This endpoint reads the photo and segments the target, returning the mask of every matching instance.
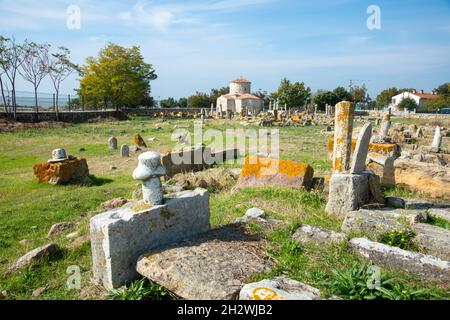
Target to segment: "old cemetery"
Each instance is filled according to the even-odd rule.
[[[203,109],[191,114],[168,111],[120,120],[111,119],[79,124],[56,123],[48,128],[10,130],[0,135],[0,299],[210,299],[243,300],[450,299],[450,120],[448,116],[424,115],[393,115],[381,112],[356,113],[352,103],[342,101],[335,106],[327,106],[325,114],[312,110],[294,113],[276,108],[251,117]],[[271,146],[265,149],[252,150],[254,141]],[[244,144],[227,144],[242,139]]]

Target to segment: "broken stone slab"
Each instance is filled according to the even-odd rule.
[[[428,210],[428,214],[429,216],[439,218],[450,222],[450,209],[443,209],[433,208]]]
[[[445,260],[450,261],[450,230],[436,226],[424,223],[419,223],[412,225],[412,229],[416,234],[414,241],[428,253]]]
[[[74,222],[62,222],[52,225],[47,235],[47,238],[50,238],[55,236],[76,226],[77,224]]]
[[[33,168],[35,176],[36,176],[39,182],[47,182],[51,184],[60,185],[58,184],[73,183],[87,185],[91,184],[91,181],[89,177],[89,171],[86,159],[70,159],[63,162],[47,162],[39,163],[35,164]]]
[[[431,198],[435,198],[450,199],[450,188],[448,187],[450,184],[450,168],[437,165],[436,164],[419,162],[405,159],[397,159],[394,164],[395,170],[395,181],[396,185],[419,193]]]
[[[250,208],[252,209],[248,209],[243,217],[237,219],[236,222],[247,222],[252,219],[256,219],[258,218],[265,219],[266,217],[266,215],[264,211],[258,208]]]
[[[5,273],[7,275],[24,268],[40,259],[45,257],[49,257],[55,254],[59,251],[59,248],[55,243],[51,243],[44,246],[39,247],[27,253],[21,257],[14,263],[10,266],[8,268]]]
[[[289,278],[285,276],[266,279],[258,282],[246,284],[239,293],[239,300],[321,300],[321,294],[319,290],[306,284]]]
[[[345,217],[341,230],[346,233],[351,233],[379,236],[385,233],[389,232],[393,229],[400,230],[406,229],[419,222],[425,222],[427,219],[427,215],[426,210],[415,210],[393,209],[386,208],[378,210],[371,210],[363,209],[356,211],[349,212]]]
[[[296,162],[288,160],[282,160],[252,156],[251,156],[246,157],[236,185],[234,190],[250,187],[266,187],[270,186],[275,187],[291,187],[297,189],[307,188],[311,187],[314,170],[309,164]]]
[[[329,185],[329,192],[328,201],[326,207],[326,213],[343,217],[348,212],[357,210],[370,201],[369,176],[368,174],[332,174]]]
[[[195,238],[157,249],[141,256],[137,264],[137,271],[142,275],[174,293],[183,299],[192,300],[233,300],[237,298],[241,289],[252,275],[256,273],[269,271],[274,265],[263,249],[267,243],[261,236],[250,232],[243,225],[235,224],[212,230]]]
[[[351,250],[360,256],[382,266],[390,268],[403,270],[411,273],[423,279],[436,281],[448,285],[450,278],[450,261],[444,261],[436,257],[415,252],[408,251],[395,247],[372,241],[365,238],[354,238],[349,241],[349,246]]]
[[[315,226],[305,225],[296,230],[296,231],[292,236],[293,239],[303,244],[327,245],[334,244],[338,244],[344,241],[346,241],[347,237],[345,234],[336,232]]]
[[[363,172],[366,168],[366,161],[368,153],[369,147],[370,139],[372,135],[372,127],[370,122],[367,122],[361,129],[358,136],[356,146],[352,156],[352,161],[350,171],[351,174],[359,174]]]
[[[185,149],[176,152],[168,153],[163,156],[161,161],[166,169],[166,175],[169,177],[173,177],[175,174],[189,172],[195,172],[203,170],[208,168],[214,163],[212,159],[212,152],[210,147],[199,146],[196,147]]]
[[[136,263],[139,255],[153,248],[178,241],[191,236],[208,231],[210,227],[209,193],[203,189],[197,189],[192,191],[185,191],[164,196],[164,204],[151,207],[143,201],[130,202],[120,208],[114,209],[95,216],[90,220],[90,232],[93,261],[93,276],[95,282],[102,285],[107,289],[117,288],[136,279],[138,275],[136,271]]]
[[[377,175],[381,178],[381,184],[384,186],[395,186],[395,174],[394,163],[395,159],[392,157],[373,152],[370,152],[367,157],[368,161],[367,168],[373,171]]]
[[[100,205],[101,209],[105,210],[109,210],[117,208],[122,206],[128,202],[128,200],[122,197],[118,198],[117,198],[109,200],[104,202]]]

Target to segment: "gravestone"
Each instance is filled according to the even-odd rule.
[[[108,144],[110,149],[117,149],[117,143],[118,143],[116,138],[114,137],[110,137],[108,140]]]
[[[127,144],[123,144],[125,145],[122,145],[120,149],[120,153],[121,157],[129,157],[129,154],[130,150],[128,145]]]
[[[372,127],[370,122],[363,126],[359,133],[354,153],[353,154],[352,163],[350,173],[355,174],[361,173],[365,170],[366,166],[366,160],[369,148],[369,145],[372,134]]]

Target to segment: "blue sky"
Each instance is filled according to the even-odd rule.
[[[253,90],[262,89],[271,92],[276,89],[281,78],[286,77],[293,81],[303,81],[314,91],[318,89],[332,89],[339,85],[348,86],[350,79],[363,80],[373,98],[381,90],[390,86],[413,87],[429,91],[441,84],[450,81],[450,0],[402,0],[390,1],[370,0],[295,0],[209,0],[203,1],[99,0],[0,0],[0,34],[49,43],[54,47],[65,46],[71,50],[74,62],[81,64],[87,56],[95,55],[109,41],[126,46],[139,45],[147,62],[152,63],[159,77],[152,84],[152,95],[156,98],[188,96],[196,91],[208,92],[212,88],[228,85],[228,81],[242,75],[253,82]],[[378,5],[381,10],[381,30],[369,30],[366,25],[368,5]],[[78,5],[81,11],[81,29],[73,30],[66,28],[67,8],[71,5]],[[75,76],[66,81],[61,88],[64,93],[70,93],[79,85]],[[50,81],[46,80],[38,91],[52,92]],[[32,90],[28,84],[20,79],[19,90]]]

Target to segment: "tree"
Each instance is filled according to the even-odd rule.
[[[210,106],[210,96],[205,93],[201,92],[195,92],[197,93],[193,95],[189,97],[188,96],[187,102],[188,106],[192,108],[209,108]]]
[[[343,87],[338,87],[333,90],[333,92],[337,99],[336,105],[338,102],[345,101],[352,101],[352,95]]]
[[[177,103],[179,108],[186,108],[188,107],[187,98],[182,97],[182,98],[179,99]]]
[[[270,102],[270,97],[267,91],[261,89],[257,89],[259,90],[254,93],[253,94],[258,97],[263,101],[263,108],[265,108],[265,106],[268,106]]]
[[[370,99],[370,98],[367,94],[367,89],[365,85],[364,84],[361,86],[353,86],[350,88],[350,92],[352,99],[353,102],[358,103],[367,103]]]
[[[160,103],[161,108],[176,108],[177,106],[177,102],[174,98],[170,97],[169,98],[161,100]]]
[[[450,83],[444,83],[434,90],[437,95],[442,95],[446,96],[450,95]]]
[[[97,106],[102,99],[105,105],[106,101],[112,104],[118,110],[119,106],[135,107],[141,105],[149,105],[152,100],[150,96],[150,81],[155,80],[157,76],[151,64],[145,62],[138,46],[127,48],[111,43],[110,43],[98,53],[98,58],[90,57],[86,59],[86,63],[81,67],[80,92],[86,99],[94,100]]]
[[[334,106],[335,105],[340,101],[335,93],[336,92],[319,90],[313,98],[313,104],[317,105],[318,109],[323,111],[324,110],[325,110],[326,105],[330,105]]]
[[[5,74],[11,85],[12,99],[12,104],[13,108],[14,118],[16,118],[16,114],[17,106],[16,101],[15,86],[17,73],[22,64],[24,59],[23,48],[22,46],[17,44],[14,37],[12,39],[8,39],[0,35],[0,67],[3,73]]]
[[[392,98],[393,97],[399,94],[399,90],[395,87],[391,87],[380,92],[376,98],[376,103],[377,107],[382,108],[384,108],[391,104]]]
[[[218,98],[221,96],[229,93],[229,87],[227,86],[228,87],[223,87],[216,89],[211,89],[210,94],[210,104],[213,103],[215,104],[216,103]]]
[[[40,84],[43,79],[48,75],[49,71],[49,51],[50,45],[45,43],[46,44],[39,44],[32,42],[25,41],[23,48],[24,59],[19,72],[24,79],[32,84],[34,89],[35,107],[36,112],[38,112],[38,106],[37,91]]]
[[[309,87],[305,87],[305,85],[303,82],[299,83],[299,82],[292,83],[286,78],[281,80],[278,90],[270,96],[274,100],[278,100],[279,105],[282,106],[286,104],[290,107],[302,107],[307,103],[311,96],[311,90]]]
[[[398,107],[400,110],[405,108],[408,110],[413,110],[417,108],[418,106],[415,100],[411,98],[405,98],[399,103]]]
[[[57,118],[59,111],[59,96],[60,84],[72,74],[78,67],[74,64],[70,62],[70,50],[64,47],[58,47],[59,51],[51,55],[52,56],[49,63],[49,75],[53,84],[54,88],[56,92],[56,99],[55,103],[56,107],[56,112]]]

